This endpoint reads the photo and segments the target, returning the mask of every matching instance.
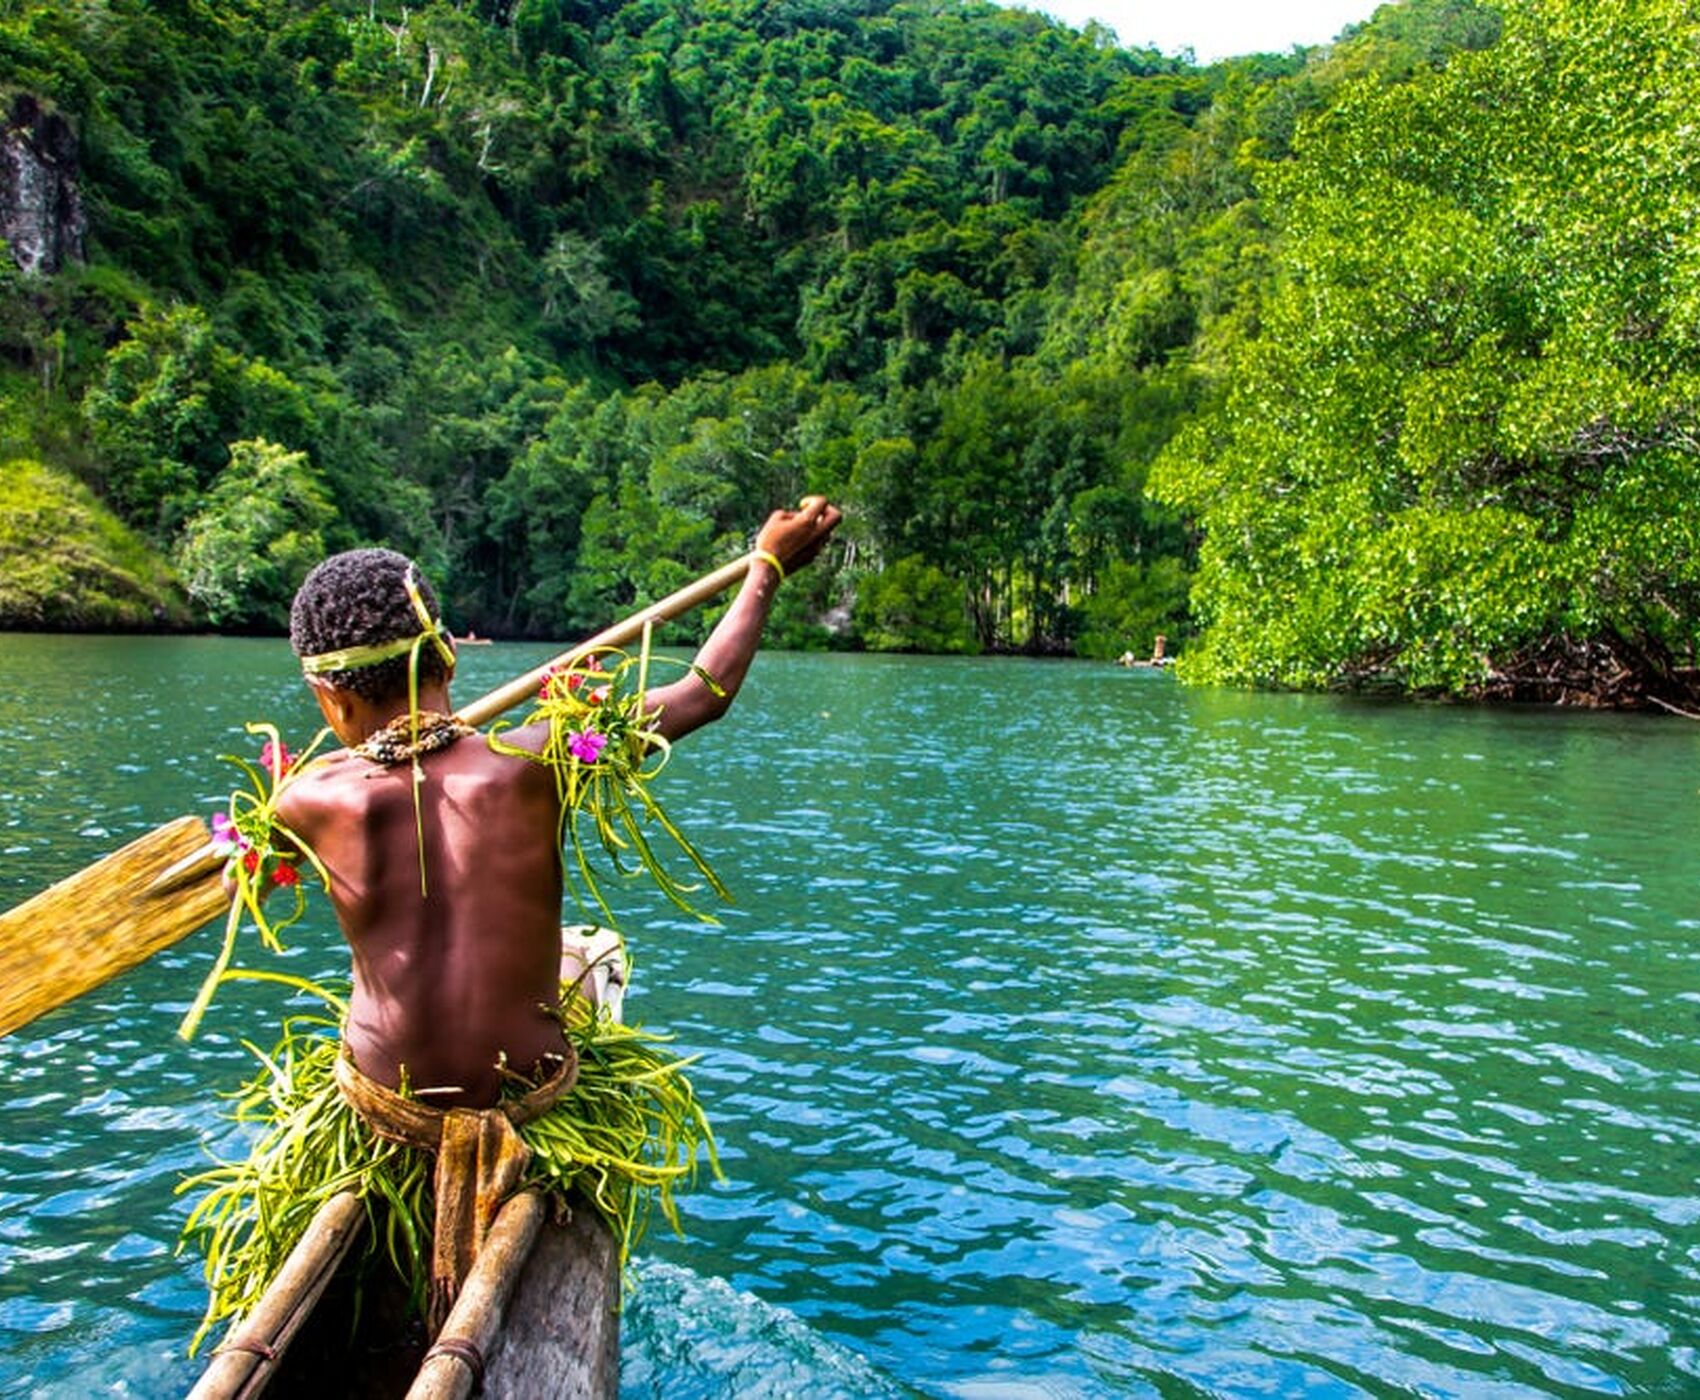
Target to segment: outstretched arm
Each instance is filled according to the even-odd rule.
[[[694,662],[724,694],[720,694],[697,672],[648,693],[649,709],[657,715],[656,731],[671,742],[724,715],[741,686],[755,654],[781,580],[770,563],[758,557],[751,560],[749,573],[732,605],[697,654]],[[755,549],[769,551],[779,559],[787,576],[814,560],[841,518],[841,512],[819,496],[806,497],[797,511],[774,511],[758,535]]]

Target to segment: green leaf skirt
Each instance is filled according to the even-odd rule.
[[[269,1055],[249,1044],[262,1063],[258,1074],[234,1094],[234,1119],[260,1129],[248,1158],[215,1166],[183,1182],[177,1190],[204,1192],[184,1224],[183,1240],[205,1250],[209,1303],[190,1350],[192,1354],[214,1327],[245,1315],[260,1298],[322,1204],[345,1189],[363,1196],[368,1212],[367,1254],[385,1257],[407,1283],[422,1313],[430,1271],[434,1165],[432,1153],[379,1138],[340,1096],[333,1073],[341,1048],[338,1019],[321,1014],[286,1018],[281,1041]],[[562,1197],[576,1187],[605,1218],[619,1243],[622,1267],[642,1233],[651,1207],[657,1205],[675,1230],[680,1229],[674,1189],[693,1180],[702,1148],[718,1176],[713,1134],[684,1071],[692,1061],[665,1050],[663,1038],[614,1020],[577,995],[567,994],[558,1015],[580,1061],[576,1085],[551,1110],[518,1129],[533,1154],[526,1180]],[[341,999],[315,988],[335,1007]]]

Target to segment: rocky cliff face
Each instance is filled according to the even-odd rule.
[[[27,93],[15,97],[0,132],[0,237],[5,239],[16,263],[25,273],[50,274],[59,271],[66,261],[83,259],[86,219],[78,187],[77,136],[63,115],[43,108],[39,101]]]

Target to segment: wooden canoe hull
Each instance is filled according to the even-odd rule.
[[[589,1400],[612,1400],[619,1386],[619,1321],[620,1275],[616,1242],[606,1223],[587,1205],[579,1205],[569,1222],[545,1225],[525,1265],[489,1358],[483,1394],[507,1400],[531,1400],[544,1396]]]
[[[482,1395],[497,1400],[531,1400],[544,1396],[573,1400],[613,1400],[618,1391],[620,1278],[616,1243],[607,1225],[588,1204],[575,1197],[569,1215],[557,1221],[552,1210],[522,1261],[493,1343],[487,1349]],[[423,1324],[410,1313],[405,1290],[386,1267],[372,1270],[364,1288],[357,1291],[357,1250],[338,1272],[276,1364],[260,1367],[249,1382],[222,1394],[326,1400],[345,1395],[402,1400],[419,1375],[428,1345]]]

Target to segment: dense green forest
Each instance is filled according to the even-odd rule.
[[[0,275],[0,619],[11,625],[278,627],[299,574],[326,550],[378,540],[418,555],[446,585],[451,623],[501,635],[571,636],[737,552],[770,506],[819,490],[848,505],[841,546],[783,594],[778,637],[789,644],[1117,655],[1167,633],[1190,677],[1244,683],[1689,704],[1700,606],[1694,377],[1700,366],[1700,188],[1691,169],[1700,31],[1677,0],[1403,0],[1323,48],[1200,66],[973,0],[490,0],[433,4],[91,0],[75,6],[0,0],[0,75],[13,205],[29,159],[56,175],[57,254],[14,232]]]

